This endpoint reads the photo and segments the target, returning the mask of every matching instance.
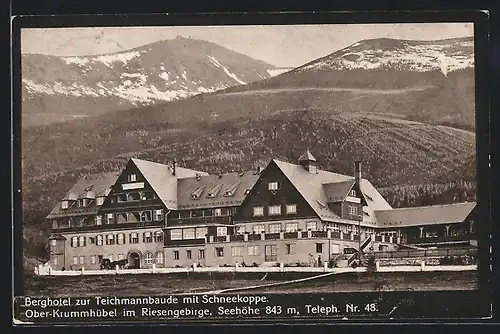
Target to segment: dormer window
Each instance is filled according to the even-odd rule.
[[[238,182],[235,182],[225,191],[224,196],[229,197],[234,196],[234,195],[240,184],[239,180]]]
[[[222,184],[219,184],[214,187],[207,193],[207,197],[210,198],[212,198],[216,197],[222,187]]]
[[[86,207],[88,202],[88,199],[82,198],[84,199],[79,199],[77,202],[77,206],[80,207]]]
[[[61,202],[61,208],[64,209],[68,209],[69,207],[69,202],[66,200],[65,200]]]
[[[128,182],[133,182],[137,181],[137,178],[136,174],[129,174],[128,177]]]
[[[351,191],[350,189],[349,196],[355,197],[356,196],[356,192],[353,188]]]
[[[199,199],[203,192],[205,188],[205,186],[201,186],[197,188],[191,195],[191,199],[195,199],[193,200]]]
[[[278,182],[269,182],[268,185],[268,190],[272,191],[273,190],[277,190],[279,189],[279,185]]]
[[[96,205],[98,206],[103,205],[104,201],[104,197],[98,197],[96,200]]]

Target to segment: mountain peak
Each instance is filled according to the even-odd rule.
[[[460,69],[473,68],[474,64],[474,50],[473,37],[464,37],[443,40],[427,41],[421,41],[385,38],[368,39],[357,42],[345,48],[297,68],[296,71],[337,70],[368,69],[388,69],[407,70],[419,72],[436,71],[441,71],[445,76],[450,72]]]

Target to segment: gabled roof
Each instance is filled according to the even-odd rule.
[[[63,200],[71,198],[70,194],[74,194],[74,198],[84,198],[89,188],[95,195],[95,197],[106,196],[109,192],[110,187],[115,183],[120,173],[114,172],[105,173],[91,174],[83,177],[77,181],[77,182],[68,192],[63,198]],[[56,205],[47,217],[47,219],[65,216],[89,214],[95,213],[98,210],[95,204],[95,200],[91,200],[90,204],[83,208],[77,208],[75,204],[67,209],[61,209],[61,205],[60,202]]]
[[[417,226],[439,224],[443,224],[463,222],[472,211],[477,204],[474,202],[465,202],[461,203],[416,207],[402,208],[380,211],[375,211],[379,227],[394,227]]]
[[[339,220],[341,218],[330,210],[327,205],[328,200],[323,189],[323,184],[328,183],[342,182],[349,181],[351,177],[331,172],[320,170],[316,173],[310,173],[301,166],[274,159],[273,161],[280,169],[283,173],[294,186],[320,218],[324,220]]]
[[[173,170],[170,166],[158,163],[140,159],[132,158],[131,160],[136,166],[164,204],[169,209],[177,209],[177,205],[178,201],[177,196],[177,185],[178,179],[190,178],[191,177],[196,177],[196,175],[208,175],[207,173],[181,167],[175,167],[175,177],[173,174]]]
[[[344,200],[355,183],[355,179],[351,179],[351,180],[340,182],[323,184],[323,188],[328,201],[329,202],[339,202]]]
[[[322,170],[318,170],[317,173],[310,173],[301,166],[281,161],[274,159],[273,161],[281,170],[322,220],[328,221],[339,222],[343,220],[328,208],[327,202],[329,202],[328,193],[325,189],[331,190],[334,194],[343,192],[347,188],[346,194],[355,181],[354,177]],[[361,190],[365,198],[368,205],[366,209],[369,216],[363,218],[364,223],[376,224],[374,212],[374,210],[388,210],[392,209],[385,199],[380,194],[369,181],[365,179],[361,179]]]
[[[216,207],[227,207],[240,205],[247,196],[247,191],[253,187],[260,175],[250,171],[242,173],[231,173],[216,175],[205,175],[197,178],[195,177],[179,179],[178,182],[177,195],[178,201],[177,209],[190,209]],[[232,190],[232,194],[226,193]],[[192,196],[193,194],[198,196]]]

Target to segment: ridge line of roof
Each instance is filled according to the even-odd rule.
[[[456,203],[440,204],[423,206],[409,207],[403,207],[390,209],[384,210],[374,210],[374,212],[391,212],[395,211],[412,210],[420,209],[425,208],[429,208],[446,207],[460,205],[473,204],[477,204],[477,202],[460,202]]]

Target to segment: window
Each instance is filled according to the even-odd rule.
[[[179,260],[179,251],[173,251],[173,259],[175,260]]]
[[[286,255],[288,255],[292,254],[292,245],[290,244],[286,244],[285,247],[286,247],[285,251]]]
[[[279,233],[281,230],[281,224],[270,224],[269,227],[269,233]]]
[[[253,215],[256,216],[263,216],[264,214],[264,208],[261,206],[257,206],[259,207],[254,207],[253,210]]]
[[[331,226],[334,231],[340,231],[340,227],[339,224],[335,223],[332,223]]]
[[[146,265],[147,264],[152,264],[154,260],[153,254],[149,252],[146,252],[145,255],[144,260]]]
[[[106,245],[114,245],[115,243],[115,236],[112,234],[108,234],[106,237]]]
[[[103,257],[103,255],[98,255],[98,263],[102,263]]]
[[[174,229],[170,230],[170,239],[173,240],[182,240],[183,235],[182,234],[182,229]]]
[[[323,253],[323,243],[316,243],[316,253]]]
[[[289,214],[296,214],[297,212],[296,204],[288,204],[290,205],[286,205],[286,213]]]
[[[84,236],[80,236],[78,240],[78,247],[82,247],[86,246],[86,238]]]
[[[97,235],[96,238],[96,245],[98,246],[102,246],[103,244],[103,236],[101,235]]]
[[[154,241],[157,242],[163,242],[163,233],[160,231],[158,231],[154,233]]]
[[[73,258],[73,265],[78,265],[78,258],[79,257],[75,256]]]
[[[134,232],[132,233],[130,233],[129,238],[129,243],[131,244],[135,244],[139,243],[139,240],[138,233]]]
[[[118,260],[123,260],[124,258],[124,254],[118,254]]]
[[[186,250],[186,258],[188,259],[192,259],[192,251],[190,250]]]
[[[231,247],[231,256],[236,257],[242,257],[244,252],[244,247],[242,246],[235,246]]]
[[[147,221],[151,221],[151,211],[145,211],[140,214],[140,221],[144,222]]]
[[[281,206],[279,205],[275,205],[273,206],[269,206],[269,215],[280,215],[281,213]]]
[[[224,255],[223,247],[217,247],[215,248],[216,256],[219,257],[223,257]]]
[[[296,232],[298,229],[298,223],[286,223],[285,226],[285,232]]]
[[[163,253],[164,252],[160,251],[158,253],[157,251],[155,258],[156,264],[163,264]]]
[[[349,205],[348,207],[348,211],[350,215],[357,215],[358,213],[358,207],[353,205]]]
[[[219,227],[221,226],[217,227],[217,236],[227,236],[227,227]]]
[[[54,238],[52,241],[51,239],[51,244],[52,246],[56,246],[57,242]]]
[[[253,228],[253,232],[257,234],[257,233],[261,233],[265,232],[265,225],[260,224],[258,225],[254,225]]]
[[[104,201],[104,197],[97,197],[96,200],[96,205],[99,206],[103,205]]]
[[[306,230],[316,231],[317,229],[317,223],[314,221],[310,222],[307,222],[306,225]]]
[[[161,209],[159,209],[154,211],[154,220],[157,221],[161,221],[162,219],[163,214],[163,210]]]
[[[151,232],[149,230],[148,232],[144,232],[143,235],[143,242],[148,243],[154,242],[153,241],[153,237]]]
[[[349,196],[356,197],[356,192],[353,188],[351,191],[350,189]]]
[[[62,201],[61,204],[61,208],[64,209],[68,209],[69,205],[68,201]]]
[[[96,257],[97,256],[93,255],[91,257],[91,264],[96,264]]]
[[[95,221],[96,225],[102,225],[102,216],[100,215],[96,215],[95,217]]]
[[[247,251],[249,256],[258,256],[259,254],[259,248],[258,248],[259,246],[254,245],[252,246],[248,246]]]
[[[183,239],[195,239],[195,228],[186,228],[184,229],[183,230]]]
[[[236,234],[245,234],[246,230],[246,226],[244,225],[239,225],[237,226],[236,227]]]
[[[108,258],[110,262],[113,262],[113,254],[109,254],[107,258]]]
[[[278,190],[279,187],[278,182],[269,182],[268,185],[268,190]]]
[[[80,256],[79,258],[79,262],[82,266],[84,263],[84,256]]]
[[[199,250],[198,251],[198,258],[200,259],[204,259],[205,257],[205,250],[201,249]]]
[[[128,177],[128,182],[133,182],[137,181],[137,178],[136,174],[129,174]]]
[[[196,228],[196,239],[204,239],[208,232],[208,229],[205,227],[199,227],[201,228]]]
[[[53,265],[56,266],[58,265],[58,259],[59,258],[55,257],[53,259]]]
[[[118,234],[117,235],[117,244],[120,245],[125,244],[125,234],[121,233],[120,233]]]
[[[72,237],[71,240],[71,247],[77,247],[78,241],[78,237],[74,236],[76,237]]]
[[[112,213],[108,213],[106,217],[107,217],[107,219],[106,223],[109,224],[114,224],[115,218],[114,219],[114,214]]]
[[[215,208],[214,215],[217,216],[222,216],[222,210],[221,208],[217,208],[216,210]]]
[[[353,226],[351,225],[346,225],[345,229],[347,233],[348,232],[352,232],[353,228]]]

